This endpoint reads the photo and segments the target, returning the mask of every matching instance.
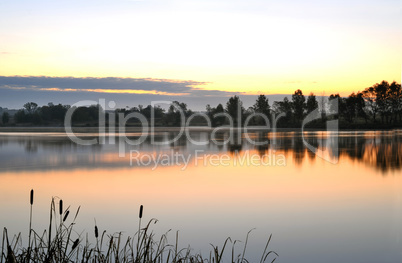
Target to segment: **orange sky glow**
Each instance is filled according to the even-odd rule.
[[[242,3],[199,1],[176,1],[165,5],[161,2],[133,1],[100,4],[97,8],[92,8],[91,1],[81,5],[66,5],[64,9],[40,1],[35,5],[27,3],[22,6],[11,3],[2,4],[0,22],[8,24],[0,29],[0,76],[48,76],[145,78],[191,80],[206,83],[197,89],[237,92],[245,94],[291,94],[298,88],[306,94],[313,92],[317,95],[340,93],[344,96],[361,90],[383,80],[401,82],[402,37],[398,24],[398,4],[386,6],[377,1],[347,3],[343,1],[319,3],[299,4],[289,0],[277,4],[254,0],[245,9]],[[171,95],[171,92],[115,90],[102,90],[106,93],[149,94]],[[186,93],[174,93],[178,96],[186,96]],[[96,88],[87,92],[100,92]]]

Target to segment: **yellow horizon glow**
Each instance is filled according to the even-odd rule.
[[[129,15],[99,19],[87,24],[76,21],[68,29],[54,32],[50,29],[43,29],[42,37],[27,35],[27,43],[18,41],[10,37],[10,41],[4,41],[7,52],[0,55],[0,75],[6,76],[23,75],[35,76],[112,77],[149,78],[191,80],[208,83],[196,88],[206,90],[220,90],[250,95],[263,94],[293,94],[294,90],[301,89],[305,95],[312,92],[317,95],[339,93],[343,96],[362,90],[383,80],[400,82],[402,56],[397,43],[384,44],[381,39],[364,31],[358,36],[341,28],[329,28],[309,22],[292,19],[273,18],[260,16],[224,14],[211,14],[206,21],[204,13],[194,13],[187,14],[178,12],[173,14],[158,13],[133,16]],[[99,90],[89,90],[91,92],[176,95],[185,97],[186,93],[174,94],[167,92]],[[173,36],[173,41],[162,41]]]

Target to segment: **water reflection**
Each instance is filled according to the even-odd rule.
[[[372,137],[366,138],[361,136],[359,137],[345,137],[340,140],[340,144],[341,154],[345,155],[377,167],[379,169],[385,171],[389,169],[401,169],[402,153],[402,145],[400,140],[400,136],[381,135],[381,136]]]
[[[156,134],[153,138],[149,135],[142,144],[135,146],[124,143],[124,157],[119,157],[119,137],[113,138],[98,136],[87,136],[87,139],[97,138],[100,143],[90,146],[77,145],[69,139],[61,134],[41,134],[34,136],[0,135],[0,171],[15,170],[49,169],[98,168],[108,168],[127,167],[130,162],[130,153],[166,154],[172,151],[182,154],[184,158],[194,158],[196,151],[205,154],[219,153],[240,154],[251,150],[256,151],[261,157],[272,151],[285,154],[287,158],[291,158],[296,165],[302,165],[306,158],[313,162],[318,156],[306,147],[306,143],[316,148],[328,152],[332,158],[339,157],[340,162],[346,158],[356,160],[381,171],[397,170],[401,169],[402,157],[402,131],[396,131],[388,132],[384,131],[352,132],[341,132],[335,136],[326,132],[314,132],[304,133],[304,139],[301,133],[293,132],[282,132],[274,134],[265,132],[234,133],[234,139],[230,140],[229,133],[223,131],[213,134],[208,131],[196,131],[188,133],[193,142],[189,141],[185,133],[178,137],[178,133],[169,131]],[[133,140],[139,139],[139,135],[134,134],[128,139]],[[171,142],[166,145],[159,144],[166,141]],[[150,167],[155,163],[149,163]]]
[[[163,234],[169,229],[180,230],[180,237],[183,247],[190,245],[197,251],[209,251],[211,243],[222,244],[227,236],[244,241],[244,236],[250,229],[257,228],[250,237],[249,256],[256,255],[250,262],[260,262],[258,256],[264,248],[269,234],[274,234],[269,248],[280,253],[280,262],[401,262],[400,249],[402,213],[401,204],[402,176],[378,176],[389,174],[400,175],[402,133],[398,132],[342,132],[337,135],[324,132],[285,132],[274,134],[260,131],[240,134],[240,140],[222,144],[230,138],[227,131],[215,133],[190,131],[192,142],[181,136],[178,141],[162,145],[153,142],[166,142],[174,138],[177,133],[167,131],[157,133],[154,138],[148,136],[143,144],[137,146],[124,143],[124,157],[119,157],[119,137],[108,138],[91,134],[85,135],[86,139],[98,138],[102,143],[91,146],[77,145],[61,134],[13,135],[0,135],[0,222],[14,234],[26,229],[27,194],[32,187],[38,194],[35,204],[35,228],[40,230],[48,228],[48,200],[53,196],[60,196],[74,207],[83,206],[76,229],[78,233],[90,233],[93,227],[94,218],[108,234],[123,232],[127,235],[137,231],[133,222],[138,217],[137,210],[132,208],[143,204],[147,208],[145,218],[158,218],[160,225],[154,232]],[[340,161],[335,165],[327,162],[310,151],[308,144]],[[201,159],[194,156],[200,151],[203,156],[209,156],[208,165],[203,165]],[[228,165],[209,165],[216,162],[216,155]],[[188,157],[191,161],[186,170],[181,170]],[[139,139],[139,134],[131,133],[129,139],[134,140]],[[285,156],[286,165],[281,165],[279,155]],[[166,165],[152,170],[157,163]],[[131,162],[134,157],[143,163]],[[240,164],[249,160],[249,165]],[[208,142],[201,145],[196,142]]]

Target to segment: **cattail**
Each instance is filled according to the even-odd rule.
[[[143,210],[143,205],[140,206],[139,216],[140,220],[142,218]]]
[[[29,228],[29,232],[28,249],[28,258],[30,257],[31,247],[31,240],[32,224],[32,217],[33,203],[34,195],[34,191],[35,190],[31,189],[30,194],[30,217]]]
[[[59,202],[59,214],[62,215],[63,211],[63,202],[61,199]]]
[[[34,195],[34,191],[35,190],[31,189],[30,194],[30,205],[33,205]]]
[[[69,210],[67,210],[63,218],[63,222],[65,222],[69,214]]]
[[[98,228],[95,224],[95,237],[98,238]]]
[[[72,249],[73,250],[78,246],[79,240],[80,239],[76,239],[73,244]]]

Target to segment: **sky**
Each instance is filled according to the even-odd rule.
[[[250,98],[259,95],[291,94],[299,88],[304,94],[329,95],[336,92],[345,96],[385,80],[401,82],[402,42],[402,0],[301,1],[287,0],[276,1],[250,0],[246,1],[230,0],[171,0],[162,1],[158,0],[22,1],[1,0],[0,5],[0,107],[19,108],[27,101],[34,101],[72,104],[81,99],[104,98],[115,101],[119,107],[151,104],[151,100],[170,99],[187,102],[192,109],[205,109],[205,104],[225,103],[228,97],[235,94]]]

